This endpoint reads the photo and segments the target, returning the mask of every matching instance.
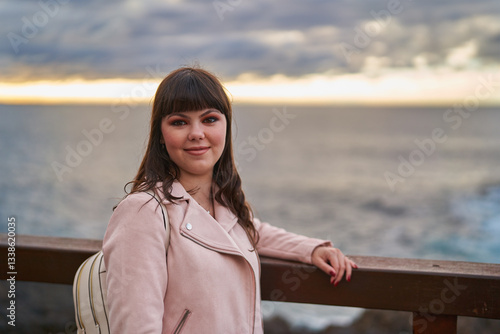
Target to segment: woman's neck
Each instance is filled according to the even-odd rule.
[[[181,177],[179,181],[182,185],[198,203],[206,210],[212,213],[213,209],[213,185],[212,178],[206,178],[208,177],[201,178],[197,178],[189,177],[191,178]]]

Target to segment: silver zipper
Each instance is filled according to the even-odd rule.
[[[99,262],[98,274],[99,282],[99,288],[101,296],[101,299],[103,303],[103,311],[106,318],[106,324],[108,332],[109,333],[110,332],[108,316],[107,314],[106,307],[105,299],[103,295],[103,287],[102,289],[103,284],[101,274],[101,268],[103,264],[104,259],[102,255]],[[106,273],[106,271],[103,271],[103,273]]]
[[[93,277],[92,272],[93,274],[93,269],[97,260],[98,256],[96,256],[93,261],[90,270],[89,290],[89,294],[90,304],[92,314],[95,326],[100,334],[100,327],[97,318],[96,314],[95,309],[93,294]]]
[[[187,320],[192,313],[190,310],[186,309],[185,309],[183,314],[176,327],[173,333],[174,334],[179,334],[184,326]]]

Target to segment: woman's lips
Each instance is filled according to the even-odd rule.
[[[194,147],[185,149],[186,152],[192,155],[201,155],[207,152],[210,148],[211,147],[201,146],[199,147]]]

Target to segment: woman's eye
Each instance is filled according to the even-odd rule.
[[[213,123],[219,120],[218,119],[217,117],[216,117],[212,116],[207,118],[203,121],[206,123]]]
[[[174,126],[181,126],[187,124],[185,121],[181,120],[175,120],[171,122],[171,125]]]

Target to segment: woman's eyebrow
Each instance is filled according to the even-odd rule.
[[[202,114],[201,117],[203,117],[211,113],[212,112],[214,112],[222,114],[222,112],[217,109],[211,108],[213,109],[209,109]]]
[[[172,113],[168,115],[167,114],[167,119],[171,118],[172,117],[177,116],[182,118],[189,119],[190,117],[184,113],[180,112],[175,112],[173,113]]]

